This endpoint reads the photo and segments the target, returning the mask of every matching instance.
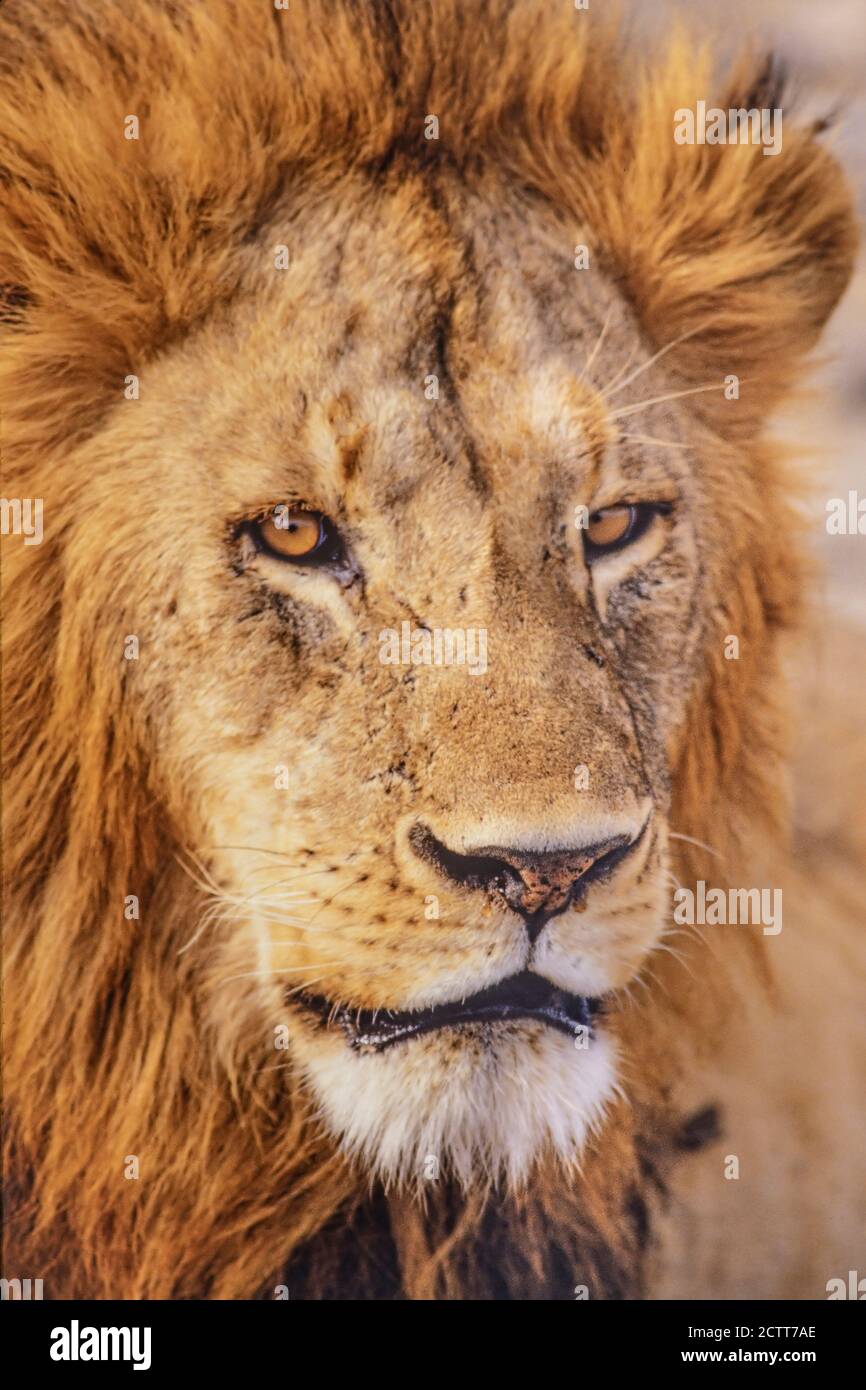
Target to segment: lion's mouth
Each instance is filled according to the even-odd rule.
[[[423,1009],[403,1011],[353,1009],[346,1006],[336,1006],[321,996],[302,995],[298,1001],[309,1011],[313,1012],[325,1027],[340,1026],[352,1048],[382,1051],[397,1043],[444,1028],[465,1024],[488,1024],[526,1019],[539,1021],[575,1039],[589,1036],[594,1016],[600,1006],[600,1000],[570,994],[532,972],[525,971],[466,998]]]

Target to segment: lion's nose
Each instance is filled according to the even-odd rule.
[[[579,900],[588,883],[607,875],[631,852],[642,837],[643,829],[635,836],[622,834],[582,845],[546,851],[497,846],[483,846],[468,854],[456,852],[439,840],[428,827],[417,824],[408,838],[415,853],[432,864],[444,875],[464,887],[476,888],[501,898],[525,919],[530,938],[533,942],[548,920]]]

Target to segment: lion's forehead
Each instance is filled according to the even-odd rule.
[[[495,502],[497,487],[514,489],[528,469],[548,468],[572,485],[588,473],[591,450],[611,432],[606,386],[642,348],[626,308],[598,273],[590,280],[574,268],[572,237],[536,212],[533,224],[477,203],[451,217],[440,194],[416,180],[409,193],[383,191],[347,209],[338,198],[285,229],[276,221],[264,237],[276,260],[285,245],[287,262],[280,269],[259,251],[248,286],[227,329],[236,376],[248,378],[250,399],[238,392],[219,407],[228,416],[224,432],[240,446],[252,428],[271,431],[271,448],[248,450],[243,464],[278,480],[271,463],[283,465],[289,484],[302,482],[305,474],[339,497],[350,485],[392,511],[412,503],[414,488],[446,474],[452,492]]]

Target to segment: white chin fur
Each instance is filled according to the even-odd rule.
[[[616,1088],[614,1047],[608,1038],[597,1034],[581,1049],[568,1037],[536,1021],[494,1025],[490,1030],[474,1026],[443,1030],[395,1045],[379,1055],[354,1052],[338,1034],[295,1036],[296,1054],[316,1098],[325,1123],[344,1150],[386,1183],[419,1186],[440,1176],[454,1176],[466,1189],[498,1180],[519,1187],[543,1151],[552,1152],[568,1163],[577,1160],[590,1130],[600,1122],[604,1107]]]

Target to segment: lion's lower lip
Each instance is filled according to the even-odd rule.
[[[382,1051],[399,1042],[447,1027],[470,1023],[485,1024],[522,1019],[537,1020],[574,1038],[585,1035],[599,1006],[598,1000],[570,994],[532,972],[523,972],[464,999],[424,1009],[408,1011],[358,1010],[334,1005],[320,996],[302,995],[298,1002],[317,1016],[324,1026],[340,1026],[352,1047]]]

